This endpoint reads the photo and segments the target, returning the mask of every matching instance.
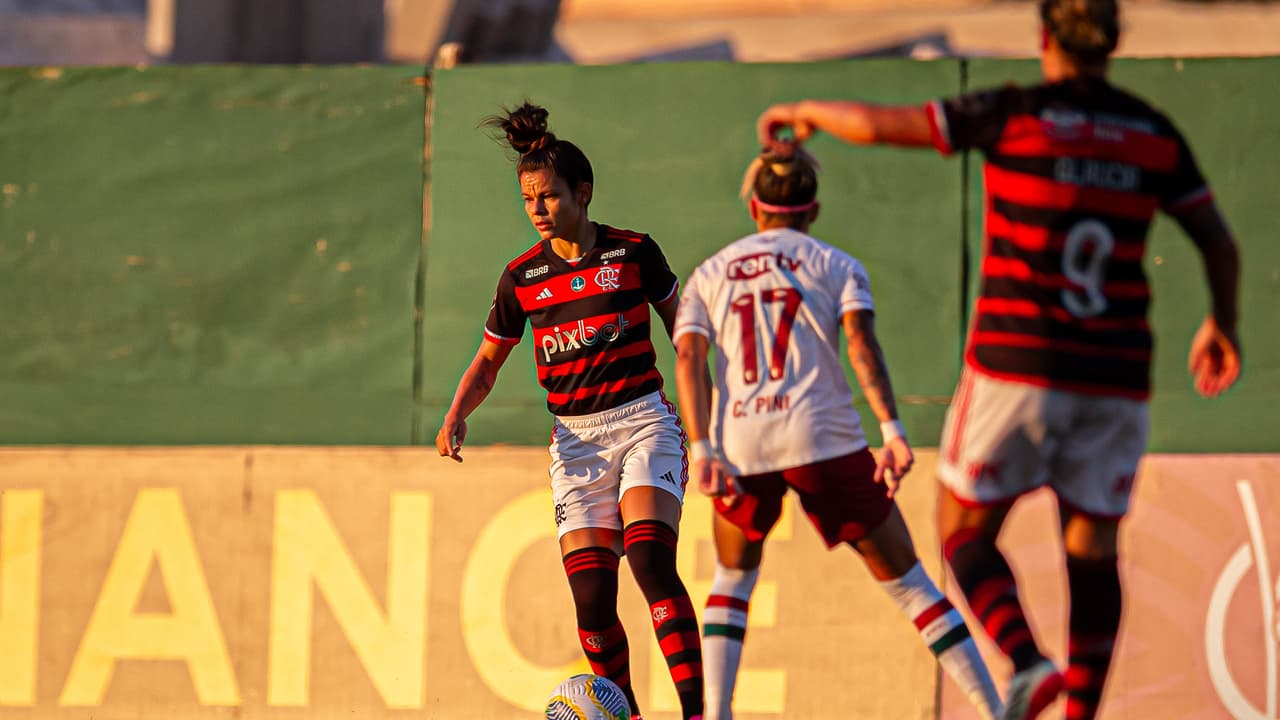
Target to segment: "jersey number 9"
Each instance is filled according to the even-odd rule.
[[[1077,222],[1066,235],[1062,255],[1062,272],[1072,286],[1061,290],[1061,297],[1064,307],[1074,316],[1080,318],[1094,317],[1105,312],[1108,304],[1104,289],[1106,264],[1115,249],[1115,239],[1110,229],[1102,222],[1092,219]]]

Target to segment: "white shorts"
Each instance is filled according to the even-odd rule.
[[[622,530],[619,504],[622,494],[634,487],[655,487],[667,491],[682,502],[688,478],[688,463],[684,447],[686,438],[674,408],[659,391],[613,409],[583,416],[556,417],[549,449],[552,461],[550,471],[554,501],[554,512],[559,538],[571,531],[590,527]]]
[[[939,479],[962,504],[997,505],[1048,484],[1067,508],[1100,518],[1120,518],[1127,512],[1133,482],[1147,442],[1149,423],[1147,402],[1125,398],[1080,394],[995,379],[966,368],[962,376],[945,421],[938,465]]]

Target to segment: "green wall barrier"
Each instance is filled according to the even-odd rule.
[[[1194,392],[1186,367],[1190,341],[1210,306],[1198,252],[1173,221],[1163,216],[1156,221],[1149,241],[1146,268],[1153,285],[1152,323],[1157,338],[1150,449],[1155,452],[1280,452],[1280,434],[1273,428],[1272,411],[1280,381],[1280,337],[1276,333],[1275,309],[1280,306],[1280,247],[1274,243],[1274,160],[1280,156],[1280,135],[1273,120],[1280,111],[1276,77],[1280,77],[1280,58],[1253,59],[1121,60],[1113,66],[1112,79],[1166,112],[1185,135],[1240,245],[1243,260],[1240,331],[1245,355],[1245,372],[1240,383],[1220,399],[1206,400]],[[1014,82],[1034,82],[1040,77],[1038,62],[977,60],[968,62],[968,87],[974,89]],[[981,238],[982,206],[980,162],[972,163],[969,203],[974,266]]]
[[[528,98],[550,108],[553,131],[582,145],[596,167],[593,218],[654,234],[682,279],[708,254],[753,228],[736,194],[742,170],[754,154],[753,119],[770,102],[816,96],[915,102],[971,88],[1038,77],[1034,62],[857,60],[798,65],[466,66],[434,77],[432,231],[420,250],[423,108],[417,68],[164,67],[140,69],[0,69],[0,377],[0,444],[430,443],[454,388],[478,344],[496,278],[505,262],[535,241],[520,204],[510,157],[477,123],[503,106]],[[1154,319],[1159,339],[1151,448],[1156,451],[1274,452],[1279,444],[1262,412],[1280,381],[1280,352],[1268,316],[1280,299],[1280,251],[1266,243],[1271,159],[1280,154],[1280,138],[1270,123],[1279,58],[1246,60],[1120,61],[1114,75],[1168,111],[1186,132],[1244,249],[1243,330],[1247,367],[1241,386],[1215,402],[1196,397],[1185,374],[1185,348],[1208,302],[1195,251],[1170,221],[1156,223],[1148,266],[1155,285]],[[957,372],[969,288],[962,288],[965,242],[974,261],[981,228],[981,190],[976,161],[940,160],[930,152],[849,148],[822,136],[811,147],[824,163],[821,215],[813,234],[862,258],[872,274],[884,343],[907,426],[919,445],[935,443]],[[471,443],[544,443],[549,423],[526,341],[472,423]],[[659,364],[673,390],[671,348],[659,338]]]
[[[0,443],[403,443],[410,440],[414,276],[420,239],[422,98],[413,68],[158,67],[142,69],[8,69],[0,76],[0,313]]]
[[[479,344],[496,281],[505,264],[538,239],[523,214],[511,158],[477,124],[485,117],[527,98],[550,109],[551,131],[578,144],[590,158],[597,178],[590,217],[601,222],[652,233],[681,279],[717,248],[755,229],[737,195],[744,169],[756,152],[754,117],[771,102],[817,95],[858,95],[891,102],[955,93],[959,88],[958,63],[867,60],[794,65],[689,64],[582,67],[560,66],[466,67],[435,73],[432,128],[432,228],[427,244],[420,441],[431,443],[457,382]],[[823,208],[812,234],[852,253],[867,265],[878,304],[879,329],[908,431],[926,445],[936,438],[957,374],[960,338],[961,169],[933,158],[884,148],[851,153],[826,137],[811,144],[823,167],[819,197]],[[492,394],[471,420],[469,442],[545,443],[550,424],[527,338],[513,353]],[[674,399],[673,358],[666,338],[658,338],[659,364]]]

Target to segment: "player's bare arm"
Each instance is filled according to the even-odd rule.
[[[1238,247],[1216,203],[1211,201],[1200,203],[1173,215],[1200,252],[1211,297],[1211,310],[1192,341],[1187,365],[1197,391],[1205,397],[1214,397],[1231,387],[1239,377],[1242,367],[1242,353],[1237,331],[1239,268],[1240,263]]]
[[[720,496],[734,493],[733,481],[727,467],[715,452],[711,450],[709,434],[711,407],[711,381],[708,368],[709,342],[704,336],[694,333],[685,333],[677,340],[676,380],[681,413],[691,446],[691,468],[695,482],[700,491],[711,496]]]
[[[679,304],[679,297],[678,293],[673,292],[670,298],[663,302],[654,304],[655,311],[663,323],[669,338],[673,338],[675,322]]]
[[[817,129],[850,143],[859,144],[883,143],[906,146],[932,146],[930,125],[925,106],[889,106],[853,101],[805,100],[796,103],[778,104],[766,109],[756,122],[759,139],[765,146],[777,141],[781,130],[789,128],[797,141],[805,141]]]
[[[885,442],[877,464],[875,480],[885,483],[891,497],[902,478],[912,468],[914,456],[901,430],[888,369],[874,329],[874,313],[866,310],[845,313],[842,318],[843,326],[848,343],[849,360],[872,410],[880,422]]]
[[[485,339],[461,379],[452,402],[436,438],[436,446],[440,455],[462,463],[460,451],[467,432],[466,418],[482,403],[494,386],[498,373],[514,346],[500,345]]]

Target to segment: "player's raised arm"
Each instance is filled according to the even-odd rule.
[[[1190,237],[1200,253],[1211,296],[1211,311],[1192,340],[1187,369],[1193,376],[1196,390],[1205,397],[1213,397],[1232,387],[1242,371],[1242,352],[1237,330],[1238,293],[1240,260],[1238,248],[1224,218],[1213,200],[1209,199],[1182,210],[1174,210],[1170,213]]]
[[[514,345],[503,345],[484,339],[471,363],[461,378],[450,407],[446,414],[436,438],[437,450],[442,457],[449,457],[461,463],[460,451],[467,432],[466,418],[482,403],[494,386],[499,371],[509,356]]]
[[[816,130],[821,130],[846,142],[858,144],[882,143],[907,146],[930,146],[934,144],[926,105],[892,106],[853,101],[803,100],[795,103],[776,104],[765,110],[758,118],[757,129],[759,140],[766,146],[779,140],[779,133],[784,129],[790,129],[796,141],[805,141]]]
[[[842,322],[848,343],[849,360],[872,410],[879,421],[884,443],[877,465],[875,479],[886,484],[890,497],[895,492],[902,478],[912,468],[914,457],[900,423],[887,366],[874,329],[874,313],[868,309],[843,313]]]

